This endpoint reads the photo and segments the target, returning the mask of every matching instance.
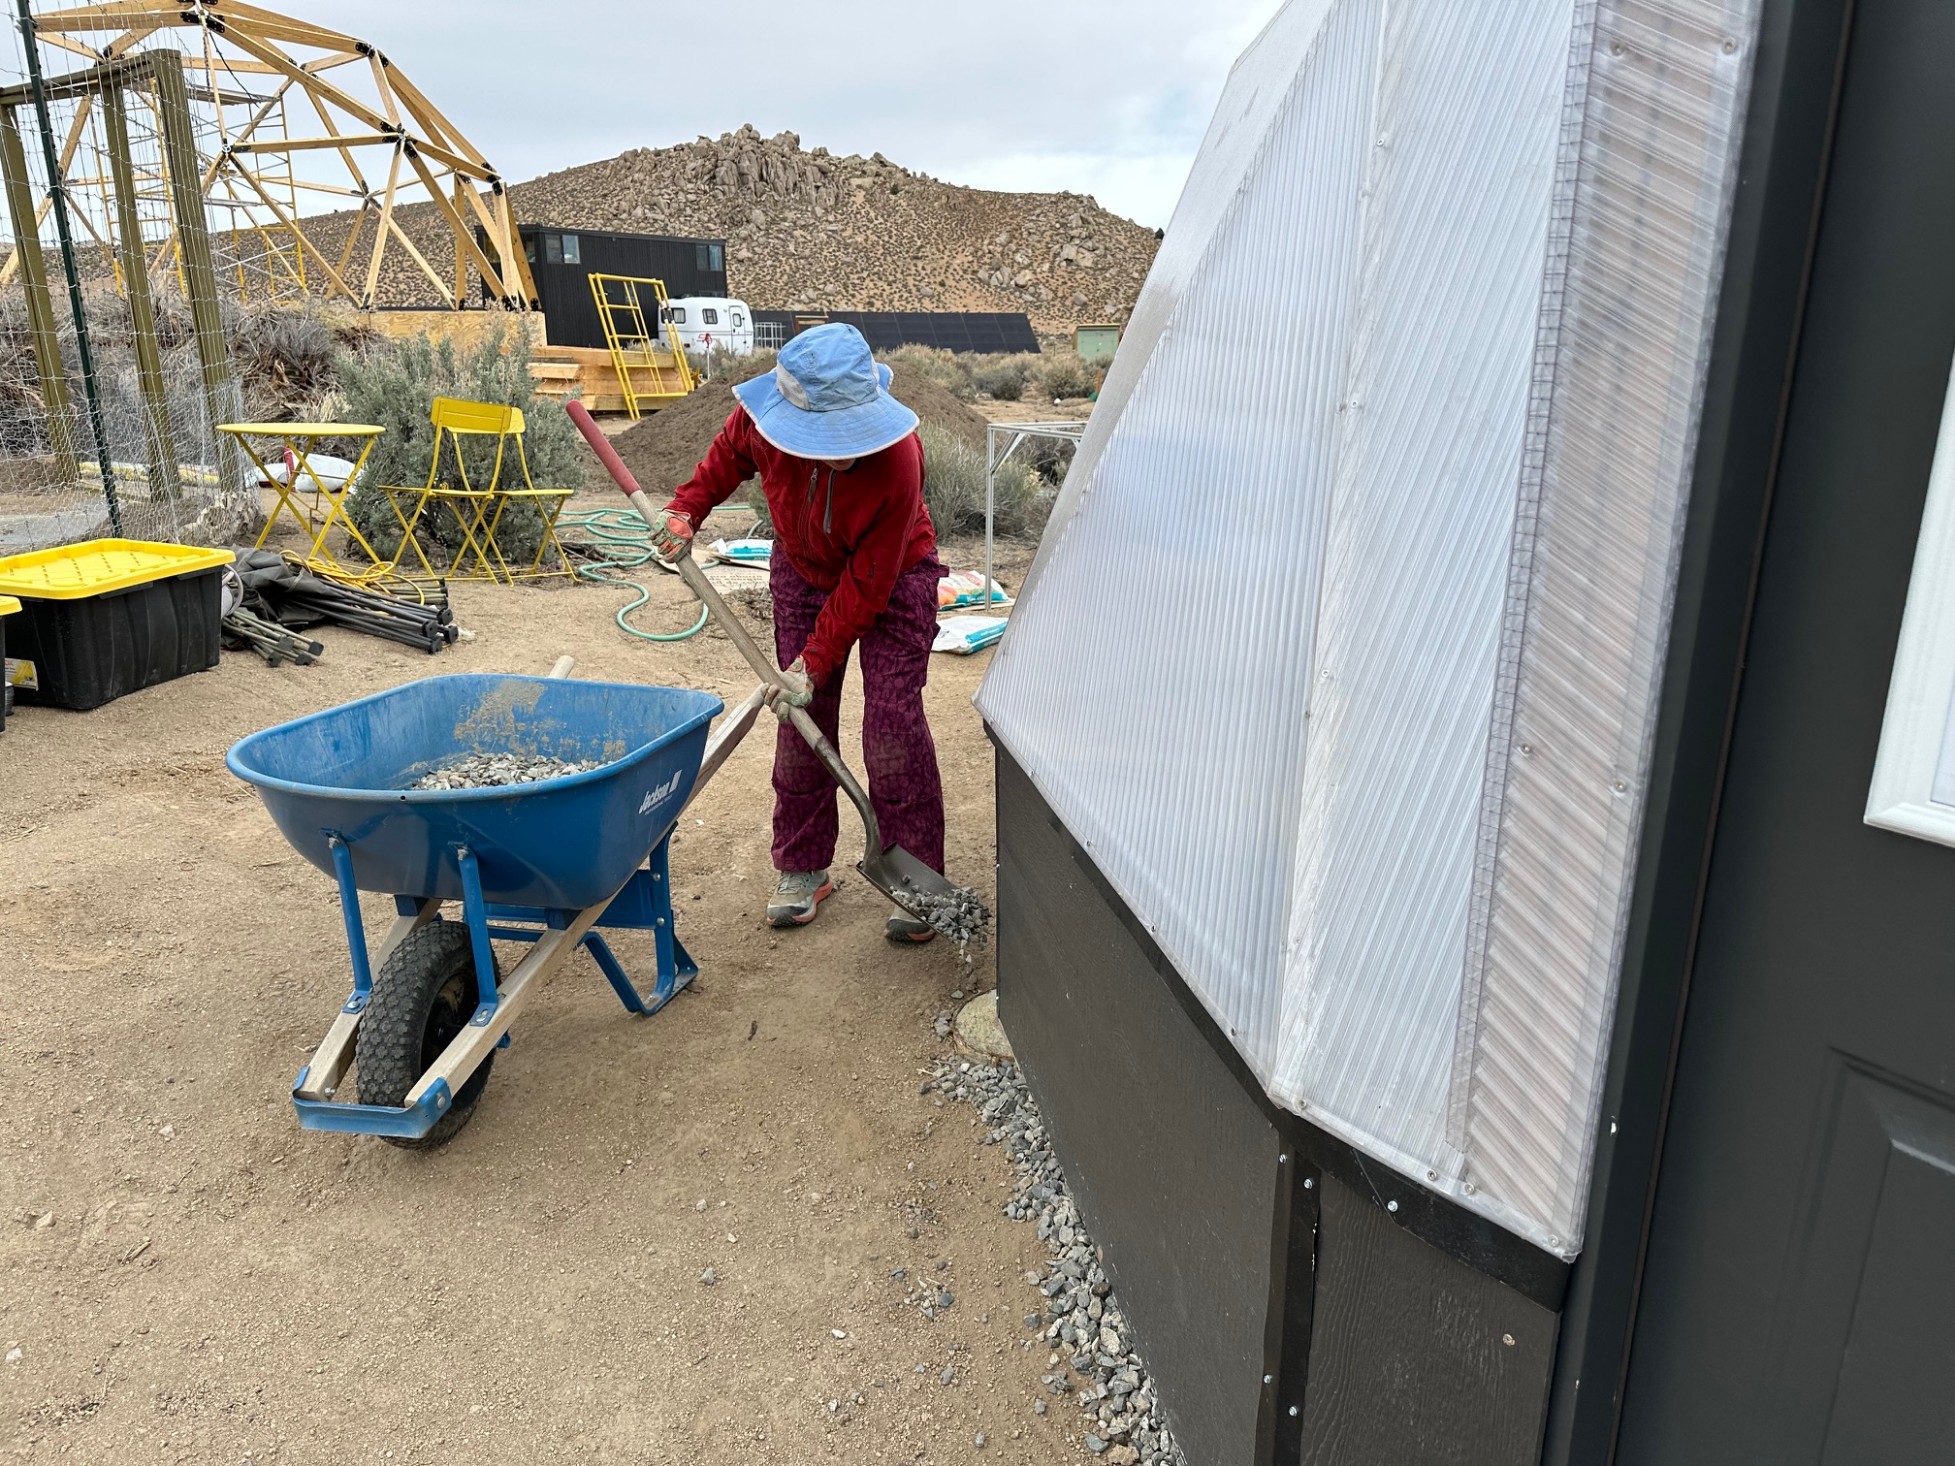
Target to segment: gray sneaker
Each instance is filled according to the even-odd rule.
[[[924,943],[931,940],[936,934],[936,930],[900,906],[893,906],[885,924],[886,937],[893,942]]]
[[[808,924],[816,918],[819,902],[831,895],[834,889],[827,870],[809,872],[781,872],[774,897],[767,909],[768,925],[778,928]]]

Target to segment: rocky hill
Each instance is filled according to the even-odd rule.
[[[757,308],[1026,311],[1040,330],[1060,331],[1082,322],[1122,320],[1136,297],[1157,245],[1155,232],[1108,212],[1084,195],[993,192],[957,186],[903,168],[882,156],[833,156],[821,147],[806,151],[791,131],[767,139],[749,125],[733,133],[660,149],[638,149],[511,186],[511,199],[520,221],[563,227],[727,238],[730,289]],[[401,225],[444,278],[452,275],[452,250],[430,204],[397,210]],[[379,304],[439,304],[415,264],[396,246],[389,251]],[[334,258],[351,215],[307,221],[308,233]]]

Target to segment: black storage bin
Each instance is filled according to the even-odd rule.
[[[7,716],[13,706],[13,692],[6,671],[7,655],[6,630],[10,614],[0,614],[0,732],[4,732]],[[0,612],[12,612],[14,603],[10,602],[5,606],[0,606]]]
[[[220,651],[222,565],[75,599],[33,599],[21,596],[22,611],[9,619],[9,655],[35,663],[36,686],[15,688],[18,702],[83,710],[95,708],[132,692],[217,665]]]

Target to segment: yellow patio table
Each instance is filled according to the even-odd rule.
[[[273,488],[279,498],[253,548],[262,547],[282,514],[288,514],[310,539],[305,559],[342,574],[359,575],[392,569],[393,562],[379,556],[347,515],[344,502],[356,484],[383,426],[369,424],[288,422],[282,423],[227,423],[217,429],[234,437],[259,471],[261,483]],[[322,440],[347,437],[361,441],[360,457],[348,469],[327,471],[316,468],[311,461]],[[340,564],[325,545],[326,538],[336,521],[370,561],[371,569],[362,572]],[[253,445],[253,439],[276,439],[289,458],[273,468]],[[303,509],[295,496],[308,491],[312,496],[312,506]]]

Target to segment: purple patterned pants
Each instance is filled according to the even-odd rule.
[[[945,571],[934,556],[900,576],[886,608],[857,645],[864,686],[863,758],[870,798],[886,845],[900,845],[935,870],[942,871],[945,819],[939,768],[922,698],[937,623],[937,582]],[[781,723],[772,778],[776,796],[772,856],[776,870],[818,871],[831,865],[838,836],[837,784],[792,725]],[[809,585],[781,553],[774,554],[770,573],[777,654],[783,668],[801,654],[828,594]],[[817,724],[839,748],[838,722],[846,663],[817,688],[808,710]]]

